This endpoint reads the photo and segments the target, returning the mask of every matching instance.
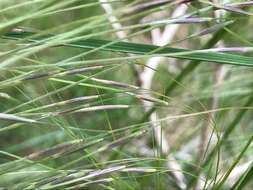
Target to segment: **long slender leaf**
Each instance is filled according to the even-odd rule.
[[[103,50],[137,54],[144,55],[148,54],[151,52],[156,52],[151,55],[161,55],[175,58],[193,60],[212,62],[223,64],[237,65],[242,66],[253,66],[253,57],[250,57],[232,54],[224,53],[207,52],[203,52],[196,50],[197,51],[186,49],[171,48],[165,47],[160,50],[157,50],[162,47],[153,45],[141,44],[125,42],[118,42],[111,44],[113,41],[93,39],[87,39],[74,42],[61,44],[64,46],[80,48],[91,49],[101,48]],[[3,36],[3,38],[12,39],[26,39],[29,41],[38,42],[42,42],[47,38],[41,37],[33,39],[33,38],[29,39],[35,33],[29,32],[17,32],[13,31]]]

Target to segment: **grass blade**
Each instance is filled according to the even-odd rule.
[[[183,59],[202,61],[213,62],[222,64],[226,64],[242,66],[253,66],[253,58],[251,57],[225,53],[209,52],[193,51],[187,49],[183,49],[163,47],[159,51],[160,46],[133,43],[125,42],[116,42],[112,44],[112,41],[105,40],[91,39],[87,39],[74,42],[61,44],[61,45],[71,47],[90,49],[94,49],[99,48],[105,51],[113,51],[126,53],[130,53],[144,55],[148,54],[151,52],[157,52],[151,55],[158,56],[165,56],[174,58]],[[35,39],[28,39],[36,33],[28,32],[17,32],[13,31],[3,36],[3,38],[12,39],[26,39],[29,41],[38,42],[42,42],[46,37],[42,37]]]

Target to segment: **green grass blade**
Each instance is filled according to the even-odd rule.
[[[71,47],[90,49],[94,49],[99,48],[105,51],[111,51],[137,54],[147,56],[151,52],[156,51],[156,53],[151,55],[164,56],[181,59],[195,60],[200,61],[212,62],[224,64],[243,66],[253,66],[253,58],[251,57],[244,56],[226,53],[206,52],[201,52],[201,50],[194,51],[187,49],[172,48],[164,47],[157,51],[156,50],[162,47],[158,46],[125,42],[118,42],[112,43],[113,41],[106,40],[90,39],[80,40],[80,41],[61,44],[61,45]],[[38,43],[42,42],[47,38],[42,37],[31,39],[26,39],[30,37],[35,34],[31,32],[10,32],[3,36],[3,38],[16,39],[25,39],[29,41],[38,42]]]

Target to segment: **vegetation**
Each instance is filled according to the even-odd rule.
[[[66,1],[48,0],[1,0],[0,5],[0,47],[0,189],[76,189],[167,190],[202,189],[219,190],[231,189],[242,190],[253,189],[253,90],[253,32],[253,2],[240,0],[117,0],[70,0]]]

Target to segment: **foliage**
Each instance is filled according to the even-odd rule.
[[[252,1],[208,1],[204,0],[188,1],[152,0],[73,0],[64,1],[50,0],[1,0],[0,5],[1,20],[0,25],[1,45],[0,60],[0,189],[149,189],[252,189],[253,122],[252,117],[253,100],[252,81],[253,74]]]

